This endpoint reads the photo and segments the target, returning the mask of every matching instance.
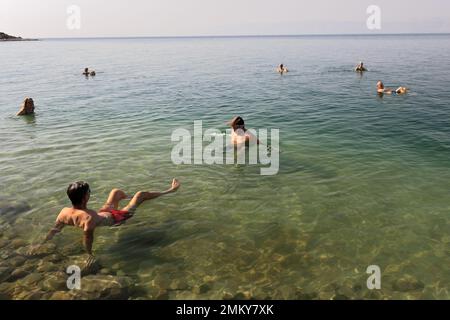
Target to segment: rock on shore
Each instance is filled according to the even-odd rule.
[[[0,32],[0,41],[29,41],[38,40],[36,39],[25,39],[21,37],[17,37],[9,35],[3,32]]]

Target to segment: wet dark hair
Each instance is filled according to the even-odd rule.
[[[235,121],[234,124],[237,125],[243,125],[245,124],[243,118],[239,116],[238,116]]]
[[[74,206],[79,205],[81,204],[84,198],[87,193],[90,193],[90,188],[88,183],[83,181],[76,181],[78,182],[71,183],[68,188],[67,190],[67,194],[69,198]]]

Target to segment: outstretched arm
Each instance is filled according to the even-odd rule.
[[[27,253],[29,255],[35,255],[37,251],[41,246],[52,239],[57,233],[61,232],[62,229],[65,225],[62,223],[58,221],[57,221],[54,226],[47,234],[43,241],[37,244],[31,245],[28,250]]]
[[[93,256],[92,251],[92,247],[94,239],[94,229],[88,229],[84,231],[83,241],[86,251],[88,255],[85,265],[82,270],[82,274],[90,273],[91,269],[91,268],[96,262],[96,258]]]
[[[84,245],[87,253],[90,255],[92,255],[92,247],[94,239],[94,230],[86,230],[85,232],[84,230],[83,243]]]
[[[61,231],[65,225],[62,223],[58,221],[57,221],[54,226],[47,234],[43,242],[44,243],[51,240],[56,234],[61,232]]]

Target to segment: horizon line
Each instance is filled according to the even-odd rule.
[[[450,35],[450,32],[425,32],[421,33],[334,33],[321,33],[313,34],[315,33],[305,34],[263,34],[259,35],[255,34],[231,35],[187,35],[147,36],[97,36],[75,37],[49,37],[35,38],[37,39],[60,40],[75,39],[140,39],[138,38],[146,39],[150,39],[152,38],[157,39],[180,38],[257,38],[280,37],[311,37],[316,36],[320,37],[343,36],[396,36],[419,35]]]

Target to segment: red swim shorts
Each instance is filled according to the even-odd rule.
[[[107,209],[102,210],[102,212],[110,212],[113,219],[116,224],[119,223],[123,222],[132,217],[133,214],[130,212],[129,211],[117,210],[109,208]]]

